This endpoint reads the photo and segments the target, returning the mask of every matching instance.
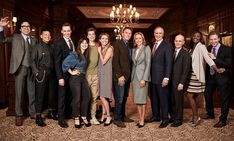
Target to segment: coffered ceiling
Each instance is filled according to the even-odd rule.
[[[165,15],[165,13],[176,7],[180,6],[180,2],[183,0],[136,0],[132,1],[128,0],[119,1],[107,0],[88,0],[84,1],[76,0],[72,0],[72,4],[75,8],[77,10],[91,23],[97,28],[114,28],[118,24],[110,23],[110,19],[109,16],[113,5],[124,4],[131,4],[135,7],[136,7],[138,13],[140,13],[140,19],[138,24],[130,24],[131,27],[135,28],[144,29],[148,28],[158,20]]]

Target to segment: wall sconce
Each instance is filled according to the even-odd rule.
[[[13,17],[12,21],[13,23],[14,28],[16,26],[17,18],[18,17]]]

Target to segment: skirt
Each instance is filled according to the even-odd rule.
[[[199,81],[194,73],[195,72],[192,72],[189,82],[188,87],[186,91],[189,93],[193,93],[197,94],[202,93],[205,91],[205,83]]]

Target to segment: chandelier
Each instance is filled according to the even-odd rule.
[[[112,23],[125,24],[137,23],[139,22],[140,14],[136,11],[136,7],[134,7],[131,5],[128,6],[127,4],[120,4],[117,6],[112,6],[112,10],[110,14],[110,20]]]

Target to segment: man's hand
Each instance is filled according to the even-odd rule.
[[[121,76],[120,78],[119,76],[118,83],[120,86],[124,86],[125,84],[125,80],[124,76]]]
[[[65,84],[65,83],[64,79],[59,79],[59,84],[60,86],[64,86]]]
[[[183,90],[183,84],[179,83],[177,87],[178,92],[179,91]]]
[[[164,87],[168,85],[169,80],[168,80],[164,78],[162,82],[162,87]]]
[[[225,70],[225,68],[218,68],[217,71],[217,73],[223,73]]]
[[[5,18],[1,18],[0,22],[0,26],[4,27],[5,26],[9,24],[9,20],[8,19],[10,18],[7,17],[3,17]]]

